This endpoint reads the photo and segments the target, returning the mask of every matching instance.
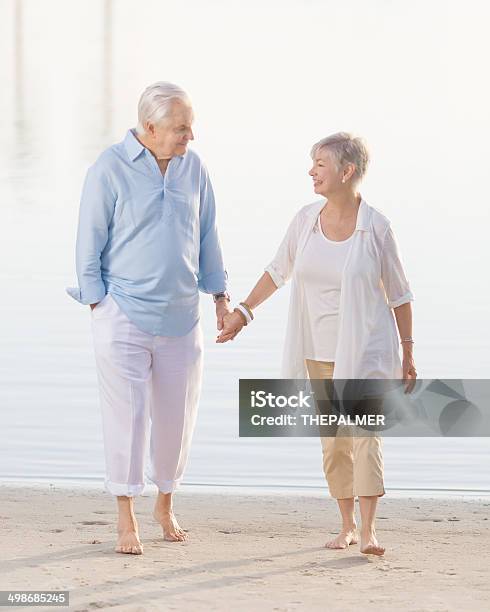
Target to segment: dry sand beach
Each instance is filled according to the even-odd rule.
[[[257,610],[334,610],[396,610],[441,612],[451,610],[490,610],[490,500],[413,498],[384,498],[379,507],[378,536],[388,550],[383,558],[360,555],[358,544],[344,551],[327,550],[322,546],[338,524],[335,503],[326,496],[236,494],[183,490],[176,498],[176,514],[190,535],[186,543],[163,542],[157,525],[150,518],[156,493],[150,490],[138,500],[137,509],[145,554],[140,557],[113,553],[115,537],[115,501],[100,490],[63,489],[51,486],[33,488],[1,486],[1,590],[18,589],[70,590],[70,609],[78,612],[108,608],[127,611],[174,610]]]

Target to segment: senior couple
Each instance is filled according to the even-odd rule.
[[[139,101],[137,127],[128,131],[123,141],[105,150],[88,170],[81,197],[76,248],[78,286],[66,289],[73,298],[90,308],[102,417],[106,470],[105,489],[118,499],[117,553],[143,554],[133,502],[145,487],[145,453],[149,441],[150,461],[148,477],[159,488],[153,516],[161,526],[165,540],[182,541],[187,537],[173,513],[172,496],[183,477],[196,418],[202,379],[202,334],[199,318],[199,291],[214,296],[219,344],[231,340],[253,319],[255,309],[291,278],[291,300],[282,371],[282,378],[403,378],[408,391],[416,377],[413,355],[411,296],[389,220],[363,199],[357,190],[368,166],[368,153],[362,141],[344,132],[327,137],[313,146],[311,171],[314,191],[321,199],[300,209],[292,220],[275,257],[248,296],[233,308],[227,290],[227,278],[216,224],[215,201],[208,171],[198,155],[187,147],[192,138],[193,110],[188,96],[178,85],[159,81],[145,89]],[[342,520],[340,533],[325,546],[340,550],[360,541],[360,552],[382,556],[384,549],[376,538],[375,519],[378,498],[384,494],[382,449],[379,437],[332,436],[322,438],[323,466],[330,493],[337,500]],[[355,496],[359,499],[361,527],[358,532],[354,508]]]

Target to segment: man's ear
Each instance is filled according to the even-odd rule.
[[[150,136],[154,137],[155,133],[155,128],[154,124],[148,121],[145,124],[145,129]]]

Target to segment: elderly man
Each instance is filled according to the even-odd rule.
[[[197,154],[186,147],[193,138],[193,112],[188,96],[179,86],[159,81],[144,91],[139,102],[137,128],[128,131],[123,141],[106,149],[88,171],[81,199],[76,249],[77,272],[79,287],[66,289],[78,302],[90,306],[102,416],[106,466],[105,489],[117,497],[119,516],[116,552],[139,554],[143,552],[132,500],[144,490],[144,461],[149,428],[150,446],[150,479],[159,489],[153,516],[161,524],[165,540],[181,541],[187,538],[172,512],[172,493],[181,481],[188,457],[200,393],[202,370],[202,333],[199,322],[199,291],[214,295],[218,329],[222,329],[223,317],[229,310],[225,271],[215,218],[215,203],[211,183],[206,169]]]

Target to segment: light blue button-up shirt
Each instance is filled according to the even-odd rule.
[[[67,293],[82,304],[96,303],[109,293],[132,322],[143,331],[158,336],[181,336],[187,334],[199,320],[199,290],[206,293],[225,292],[227,279],[217,230],[213,189],[206,168],[193,150],[171,159],[164,176],[151,152],[139,142],[130,129],[124,140],[105,150],[88,170],[81,197],[76,247],[76,267],[79,286],[66,288]]]

